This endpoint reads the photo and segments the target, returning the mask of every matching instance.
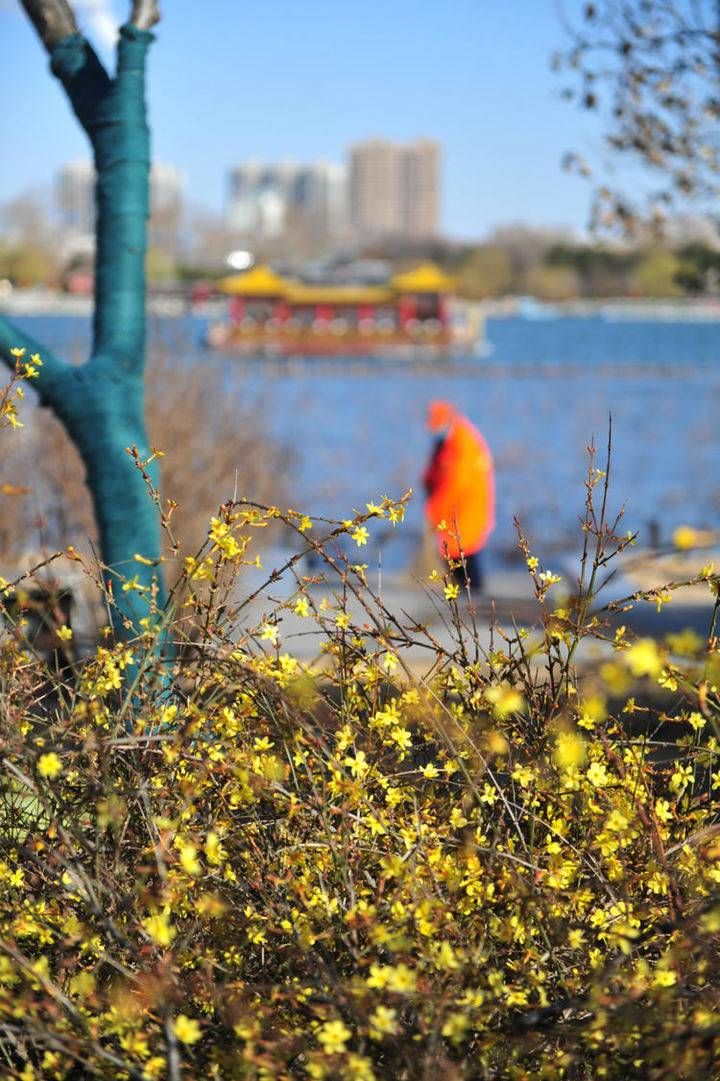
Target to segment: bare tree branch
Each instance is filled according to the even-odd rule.
[[[133,0],[132,11],[130,23],[138,28],[147,30],[160,21],[160,14],[157,0]]]
[[[23,6],[47,50],[51,51],[64,39],[78,30],[74,13],[67,0],[20,0]]]
[[[645,219],[660,228],[672,209],[696,208],[715,219],[720,188],[720,140],[717,133],[720,114],[720,0],[595,0],[579,6],[573,22],[566,22],[567,47],[556,59],[556,67],[572,80],[563,95],[586,109],[598,112],[605,122],[605,143],[612,155],[641,163],[645,171],[640,184],[632,176],[619,191],[603,185],[597,189],[596,212],[597,222],[631,230]],[[590,175],[590,164],[577,155],[568,155],[567,164],[584,175]]]

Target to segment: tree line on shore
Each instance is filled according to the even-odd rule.
[[[720,285],[720,252],[702,242],[693,242],[677,247],[653,246],[632,248],[614,247],[599,243],[576,243],[560,240],[524,245],[506,243],[500,237],[472,248],[455,265],[459,293],[470,299],[494,298],[509,295],[531,295],[547,301],[610,297],[673,298],[716,294]]]
[[[360,248],[357,255],[385,259],[395,269],[423,259],[433,259],[455,277],[460,295],[473,300],[526,294],[550,301],[607,297],[678,298],[720,293],[720,250],[708,239],[693,238],[675,243],[646,242],[633,245],[612,243],[596,239],[579,241],[567,232],[517,225],[498,228],[480,243],[455,242],[442,239],[410,243],[389,239]],[[72,275],[83,268],[92,271],[92,260],[74,258],[63,264],[57,248],[43,231],[7,231],[0,233],[0,278],[19,288],[43,286],[65,289]],[[147,276],[150,284],[184,283],[221,276],[226,271],[222,263],[196,256],[191,261],[151,248],[147,261]]]

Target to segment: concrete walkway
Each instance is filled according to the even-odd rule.
[[[440,585],[416,580],[409,575],[368,573],[368,585],[377,598],[378,604],[367,597],[365,606],[350,593],[346,594],[346,607],[352,626],[360,630],[386,630],[389,640],[404,633],[415,642],[401,653],[414,670],[429,667],[433,659],[432,641],[436,642],[445,650],[454,654],[462,641],[470,656],[503,645],[497,629],[512,637],[518,627],[540,630],[542,613],[533,592],[530,576],[523,567],[508,569],[490,569],[482,597],[469,603],[461,596],[459,604],[460,627],[455,627]],[[713,602],[708,587],[704,585],[678,591],[659,613],[654,602],[636,601],[630,611],[608,617],[609,629],[624,623],[636,635],[660,637],[689,628],[704,637],[709,631]],[[603,593],[598,604],[625,597],[637,590],[650,588],[650,581],[660,586],[684,576],[666,573],[689,568],[667,567],[651,553],[636,553]],[[319,656],[324,636],[314,619],[303,618],[289,609],[276,612],[281,645],[307,664]],[[273,616],[278,603],[287,602],[298,588],[291,574],[285,573],[241,612],[240,620],[243,627],[252,627]],[[335,609],[344,592],[341,580],[325,568],[325,582],[306,586],[311,602],[319,608],[324,598]],[[287,559],[288,553],[274,552],[265,554],[263,571],[244,576],[237,601],[253,592]],[[548,609],[561,606],[573,586],[569,561],[563,581],[552,588]],[[586,642],[577,657],[580,664],[596,662],[611,649],[595,642]],[[692,574],[707,560],[703,553],[694,559]],[[300,564],[295,568],[301,576],[309,571]]]

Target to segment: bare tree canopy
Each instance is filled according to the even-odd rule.
[[[613,153],[647,166],[652,180],[641,200],[624,189],[598,188],[595,217],[597,225],[620,224],[631,229],[641,216],[660,224],[670,208],[692,204],[705,213],[716,214],[720,189],[720,150],[717,131],[720,114],[720,0],[598,0],[584,4],[579,21],[564,20],[571,43],[555,57],[555,67],[572,81],[563,93],[585,109],[599,111],[606,121],[606,143]],[[588,176],[592,166],[572,152],[565,164]]]

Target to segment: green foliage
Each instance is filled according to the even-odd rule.
[[[178,276],[176,264],[173,258],[166,253],[152,247],[147,253],[146,262],[146,277],[148,282],[152,284],[172,282],[176,280]]]
[[[461,264],[456,274],[459,295],[471,299],[481,299],[500,296],[510,292],[513,281],[513,271],[509,255],[502,247],[495,245],[482,245],[472,250]]]
[[[689,293],[717,292],[720,281],[720,252],[701,244],[693,244],[683,247],[678,253],[681,264],[676,277],[678,284]]]
[[[600,246],[576,246],[565,244],[554,246],[548,254],[546,262],[551,266],[571,267],[580,277],[582,295],[599,296],[622,296],[627,292],[630,273],[638,260],[636,251],[616,250]]]
[[[580,287],[577,273],[570,267],[551,266],[542,265],[530,269],[523,278],[521,284],[523,291],[542,300],[557,301],[572,299],[579,295]]]
[[[650,253],[644,257],[635,270],[632,277],[632,291],[637,295],[653,298],[671,298],[683,295],[683,290],[677,279],[681,269],[680,261],[673,253],[666,251],[657,251]]]
[[[26,244],[16,247],[0,247],[0,279],[9,279],[13,285],[20,287],[28,287],[49,284],[54,276],[56,268],[50,253],[40,246]]]

